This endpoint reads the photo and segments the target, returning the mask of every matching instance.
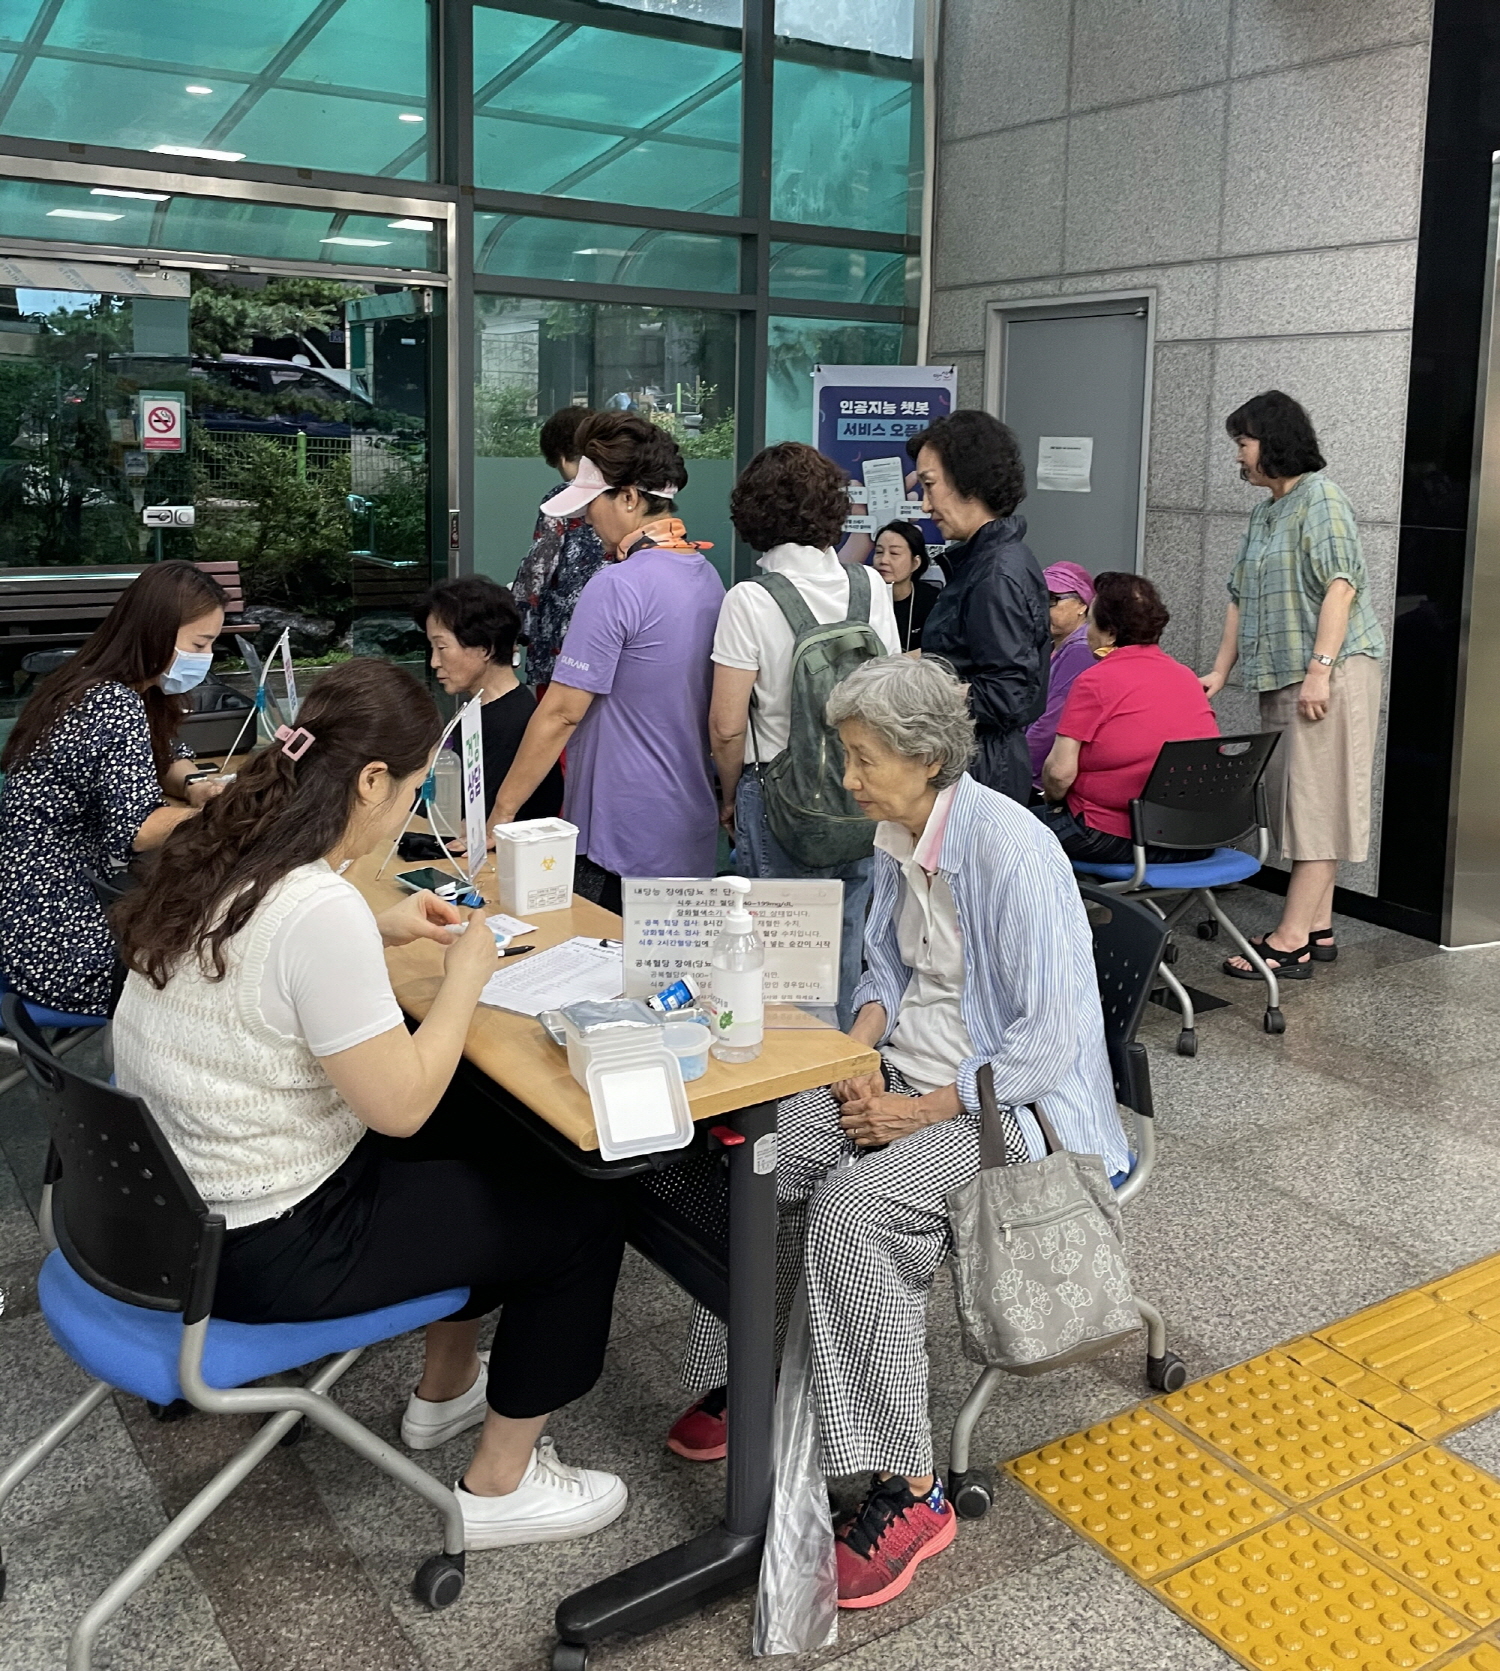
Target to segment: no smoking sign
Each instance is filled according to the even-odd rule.
[[[137,394],[137,432],[140,448],[146,452],[181,452],[185,450],[184,399],[180,393],[143,390]]]

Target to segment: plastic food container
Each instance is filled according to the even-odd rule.
[[[698,1020],[668,1020],[661,1029],[662,1039],[666,1047],[677,1059],[685,1083],[702,1076],[707,1070],[711,1037],[710,1029]]]
[[[523,918],[542,912],[570,908],[572,899],[572,886],[578,828],[560,817],[498,824],[493,827],[499,907],[503,911]]]
[[[608,1160],[624,1159],[684,1147],[692,1140],[693,1125],[682,1075],[676,1058],[662,1045],[659,1030],[654,1041],[639,1038],[626,1046],[617,1044],[595,1055],[588,1066],[585,1083],[590,1095],[601,1155]]]
[[[587,1085],[587,1070],[596,1056],[626,1048],[659,1049],[661,1044],[661,1019],[640,1000],[583,1001],[547,1014],[555,1015],[559,1023],[571,1073],[580,1085]]]

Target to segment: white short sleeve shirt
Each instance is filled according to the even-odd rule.
[[[770,761],[787,747],[790,731],[789,686],[794,635],[772,595],[756,582],[741,582],[728,592],[719,616],[711,659],[717,664],[757,673],[752,714],[753,726],[746,738],[745,763]],[[794,584],[815,618],[825,624],[844,619],[848,614],[849,573],[832,548],[825,550],[785,543],[760,556],[759,568],[784,575]],[[890,589],[874,569],[870,569],[870,624],[890,655],[901,653]]]

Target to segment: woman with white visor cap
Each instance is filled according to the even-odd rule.
[[[708,708],[712,678],[711,649],[725,587],[673,511],[675,497],[688,483],[679,447],[664,429],[633,412],[606,412],[587,420],[578,433],[579,465],[573,484],[547,501],[552,515],[584,513],[608,550],[619,558],[591,577],[580,596],[549,685],[496,798],[491,823],[510,822],[567,748],[563,816],[579,828],[575,891],[613,911],[621,910],[621,877],[712,876],[717,865],[718,807],[709,772]]]

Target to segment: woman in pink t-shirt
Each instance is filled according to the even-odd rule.
[[[1041,772],[1046,803],[1035,811],[1059,838],[1069,858],[1092,863],[1131,863],[1133,856],[1129,804],[1142,793],[1163,743],[1219,735],[1217,721],[1194,672],[1162,651],[1158,642],[1171,617],[1154,586],[1146,577],[1118,572],[1097,575],[1087,625],[1089,646],[1100,659],[1077,676],[1059,718],[1057,736]],[[1194,851],[1146,849],[1150,862],[1174,862],[1205,856]]]

